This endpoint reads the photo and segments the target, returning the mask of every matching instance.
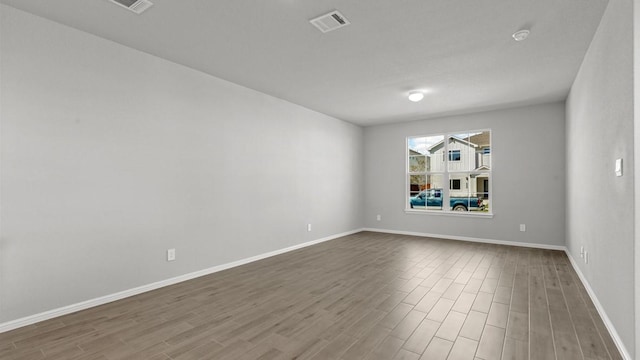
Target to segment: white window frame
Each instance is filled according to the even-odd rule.
[[[449,216],[477,217],[488,218],[492,218],[494,213],[493,198],[494,200],[493,183],[493,176],[494,160],[493,155],[495,147],[493,143],[493,131],[489,128],[484,129],[453,131],[434,133],[423,135],[415,135],[407,136],[405,140],[405,213],[410,214],[442,215]],[[410,182],[411,175],[416,175],[416,173],[410,173],[410,157],[409,140],[414,138],[439,136],[443,135],[444,149],[443,153],[444,161],[444,171],[437,173],[425,171],[425,175],[443,175],[443,184],[451,185],[451,174],[470,173],[479,173],[488,174],[489,178],[489,187],[488,192],[489,212],[471,211],[455,211],[448,209],[450,201],[450,186],[443,187],[442,210],[416,209],[410,207]],[[479,133],[482,132],[489,132],[491,161],[489,170],[476,171],[449,171],[449,143],[448,139],[454,135],[464,133]]]

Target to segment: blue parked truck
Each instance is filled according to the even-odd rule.
[[[417,195],[410,198],[410,207],[412,208],[417,207],[437,209],[442,209],[442,202],[443,196],[442,189],[429,189],[421,192]],[[484,207],[482,198],[478,197],[450,197],[450,208],[454,211],[468,211],[473,210],[475,211],[482,210]]]

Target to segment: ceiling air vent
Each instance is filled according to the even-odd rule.
[[[351,24],[339,11],[333,11],[329,13],[315,18],[309,21],[322,32],[325,33],[345,26]]]
[[[141,14],[144,11],[150,8],[154,4],[147,0],[110,0],[110,1],[123,7],[137,14]]]

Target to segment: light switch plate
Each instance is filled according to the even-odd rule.
[[[618,158],[620,159],[616,159],[615,164],[615,173],[617,177],[618,177],[622,176],[623,172],[622,163],[622,158]]]

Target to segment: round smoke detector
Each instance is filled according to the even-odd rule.
[[[522,41],[526,39],[529,36],[530,32],[529,30],[525,29],[521,30],[520,30],[514,33],[512,36],[515,41]]]

